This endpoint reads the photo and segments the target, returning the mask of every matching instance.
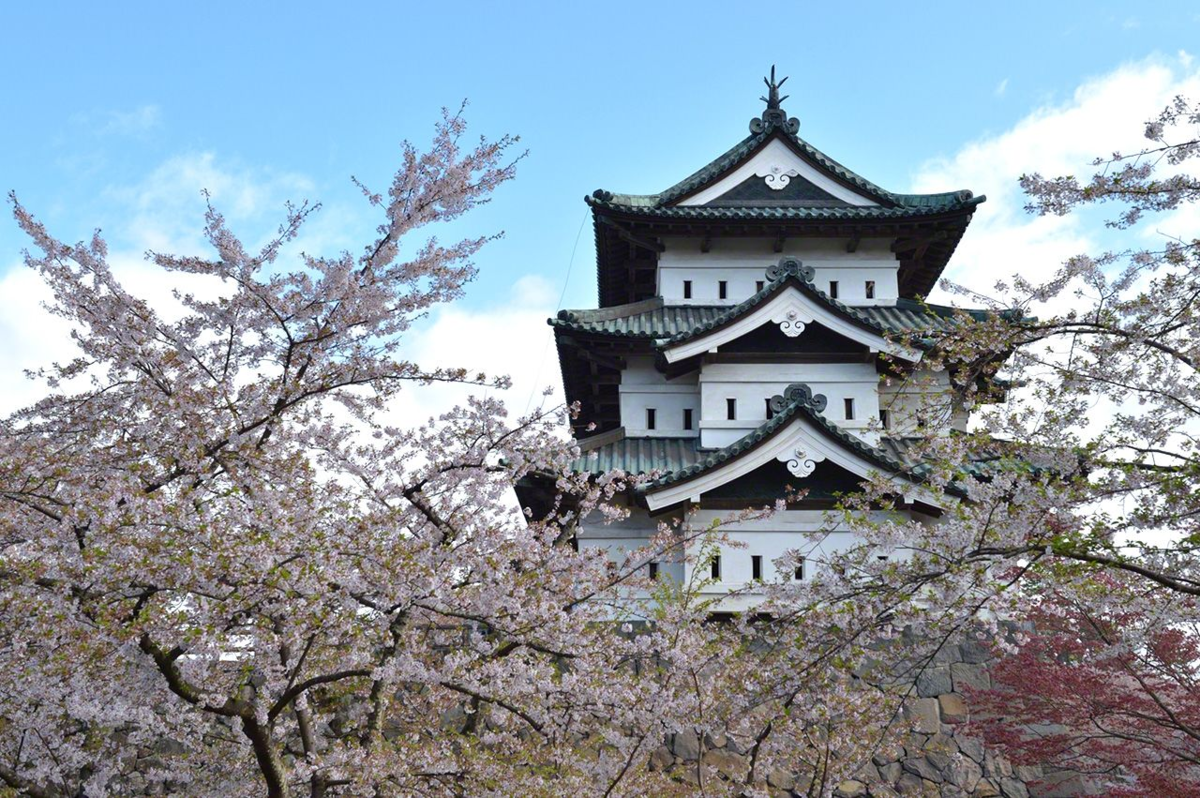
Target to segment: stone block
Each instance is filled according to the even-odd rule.
[[[746,768],[745,759],[741,756],[726,750],[711,750],[704,753],[703,760],[706,765],[712,767],[731,779],[740,777]]]
[[[767,781],[768,785],[776,789],[787,791],[792,790],[796,785],[796,780],[793,774],[782,768],[776,767],[771,770],[767,776]]]
[[[992,687],[992,681],[985,665],[967,663],[955,663],[950,666],[953,685],[953,692],[965,693],[966,689],[987,690]]]
[[[984,764],[985,754],[982,742],[975,738],[967,737],[956,737],[956,741],[961,752],[980,765]]]
[[[901,764],[897,761],[878,767],[879,772],[881,779],[884,783],[893,785],[897,783],[901,777],[903,772]]]
[[[969,717],[969,712],[965,701],[962,696],[956,693],[946,693],[937,699],[940,709],[941,721],[952,724],[966,722]]]
[[[979,640],[969,640],[960,644],[959,648],[963,663],[981,664],[992,660],[992,650],[989,644]]]
[[[673,738],[671,748],[675,756],[685,761],[696,761],[699,757],[699,737],[695,731],[684,731],[675,734]]]
[[[848,779],[839,783],[834,794],[839,798],[862,798],[867,795],[867,788],[864,783],[855,779]]]
[[[974,795],[978,798],[1000,798],[1001,794],[1000,790],[997,784],[988,779],[981,779],[976,786]]]
[[[940,784],[943,780],[942,776],[934,765],[927,757],[921,756],[907,758],[901,763],[903,770],[909,773],[917,776],[924,780]]]
[[[928,734],[935,734],[940,730],[939,707],[939,699],[931,698],[921,698],[911,703],[913,727],[917,732]]]
[[[924,793],[926,783],[920,777],[906,771],[896,783],[896,789],[902,795],[920,795]]]
[[[1006,798],[1029,798],[1029,793],[1024,783],[1010,777],[1004,777],[1000,779],[1000,787],[1002,794]]]
[[[1061,771],[1052,773],[1048,773],[1040,779],[1031,783],[1028,787],[1029,794],[1034,798],[1073,798],[1091,794],[1087,780],[1080,774],[1068,771]]]
[[[651,771],[667,770],[674,762],[674,757],[670,750],[666,745],[662,745],[655,750],[650,756],[649,761],[649,767]]]
[[[917,694],[921,697],[935,697],[944,693],[948,693],[954,690],[950,669],[946,666],[931,666],[924,669],[918,677],[916,681]]]
[[[974,791],[983,774],[979,765],[966,756],[959,754],[943,769],[943,774],[948,781],[969,793]]]

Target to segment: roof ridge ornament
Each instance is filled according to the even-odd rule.
[[[799,128],[799,120],[793,117],[789,118],[781,107],[782,101],[788,99],[789,95],[779,96],[779,90],[789,77],[786,76],[776,83],[775,76],[775,65],[771,65],[770,78],[764,77],[763,79],[768,88],[768,96],[759,98],[768,105],[760,117],[752,119],[749,124],[751,132],[757,134],[767,132],[773,128],[777,127],[791,134],[797,133]]]
[[[780,414],[793,404],[797,404],[809,407],[820,414],[827,406],[827,398],[822,394],[814,394],[810,386],[804,383],[794,383],[789,385],[783,394],[770,397],[770,408],[773,414]]]
[[[793,256],[784,256],[776,263],[767,268],[765,275],[768,281],[773,283],[783,279],[788,276],[793,276],[804,282],[811,283],[816,275],[814,267],[806,265],[800,260]]]

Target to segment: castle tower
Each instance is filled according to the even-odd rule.
[[[632,515],[612,525],[584,520],[576,536],[579,547],[607,547],[614,557],[645,544],[660,520],[692,509],[699,524],[740,509],[769,505],[792,489],[805,491],[803,499],[770,519],[743,523],[726,530],[746,547],[725,549],[709,568],[716,595],[762,580],[808,578],[823,552],[849,544],[848,534],[833,530],[818,542],[800,533],[821,529],[837,493],[852,490],[870,474],[884,474],[896,483],[903,513],[930,520],[939,514],[905,455],[912,434],[966,429],[967,414],[950,401],[948,374],[923,372],[919,365],[922,336],[955,322],[955,311],[920,301],[934,287],[983,197],[964,191],[917,195],[889,192],[843,166],[798,137],[799,121],[786,115],[772,69],[764,113],[750,122],[750,135],[687,178],[655,195],[631,195],[599,190],[589,197],[596,237],[599,309],[563,310],[552,320],[566,396],[581,407],[573,428],[582,452],[575,469],[598,474],[614,469],[654,477],[624,496]],[[647,565],[656,576],[687,580],[691,565],[669,561]],[[521,490],[522,503],[535,507],[548,488],[530,483]],[[789,550],[800,554],[777,566],[775,561]],[[744,596],[726,606],[732,610],[746,607]]]

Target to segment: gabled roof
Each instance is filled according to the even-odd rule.
[[[835,236],[867,235],[903,239],[907,246],[898,250],[901,296],[926,296],[936,283],[976,207],[986,199],[966,190],[910,195],[886,190],[821,152],[798,135],[799,123],[770,100],[762,116],[751,121],[749,136],[675,185],[654,194],[619,193],[600,189],[584,199],[593,211],[597,241],[598,289],[602,307],[646,298],[653,293],[653,257],[642,257],[661,247],[659,237],[680,235]],[[750,191],[746,180],[717,197],[698,196],[758,158],[775,158],[769,153],[782,146],[802,174],[792,171],[774,182],[771,190]],[[628,252],[630,243],[647,251],[633,258]],[[824,186],[813,185],[810,177]]]
[[[896,306],[850,307],[831,297],[812,283],[813,270],[794,258],[786,256],[766,272],[767,281],[762,289],[743,302],[733,306],[691,306],[665,307],[660,298],[605,309],[580,311],[561,310],[556,318],[547,321],[554,327],[606,336],[651,339],[656,349],[665,350],[690,340],[707,336],[729,326],[771,302],[789,288],[794,288],[814,303],[858,328],[887,341],[901,335],[916,339],[922,334],[947,330],[961,324],[961,312],[977,319],[987,318],[988,310],[966,310],[926,305],[910,300],[899,300]]]

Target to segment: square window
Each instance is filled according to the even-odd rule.
[[[692,280],[683,280],[683,298],[688,299],[692,298]]]
[[[762,555],[752,555],[751,561],[752,569],[752,579],[756,581],[761,581],[763,577],[762,572]]]
[[[721,578],[721,559],[720,555],[714,555],[710,564],[710,568],[711,578],[719,581]]]
[[[693,409],[689,408],[685,408],[683,411],[683,430],[693,430]]]
[[[649,578],[652,580],[657,580],[659,575],[659,564],[656,562],[650,562],[649,565]]]
[[[656,409],[652,408],[646,408],[646,430],[656,430]]]
[[[720,299],[727,299],[727,281],[718,281],[718,291]]]
[[[794,581],[802,581],[805,576],[805,558],[801,557],[798,561],[798,563],[794,571]]]
[[[865,295],[867,299],[871,299],[875,298],[875,281],[871,280],[867,280],[865,283]]]
[[[854,403],[854,398],[844,398],[844,418],[847,420],[852,420],[855,418]]]
[[[838,281],[829,281],[829,294],[830,298],[837,299],[838,297]]]
[[[726,402],[727,404],[727,420],[736,420],[736,398],[727,398]]]

